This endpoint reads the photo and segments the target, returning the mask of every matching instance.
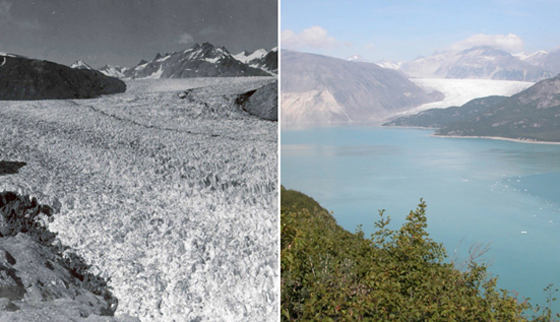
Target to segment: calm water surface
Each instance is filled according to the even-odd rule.
[[[499,140],[440,138],[430,136],[430,130],[373,127],[362,126],[358,127],[332,127],[282,131],[281,180],[285,188],[303,191],[333,212],[338,224],[353,232],[361,224],[367,236],[373,231],[378,210],[383,209],[391,216],[394,229],[403,223],[406,216],[423,199],[427,202],[428,231],[435,241],[444,243],[450,257],[456,257],[459,261],[467,256],[470,246],[477,244],[490,244],[490,251],[481,259],[490,265],[490,271],[499,277],[498,287],[519,292],[520,296],[533,298],[532,303],[545,304],[545,293],[541,290],[551,282],[560,288],[560,145],[530,144]],[[560,311],[560,304],[555,304],[555,311]]]

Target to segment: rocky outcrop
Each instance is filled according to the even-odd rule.
[[[260,118],[271,121],[278,121],[278,81],[274,81],[257,89],[239,95],[236,101],[245,111]]]
[[[99,71],[83,69],[74,69],[67,66],[45,61],[7,55],[0,57],[0,100],[29,100],[52,99],[70,99],[93,98],[106,94],[120,93],[126,90],[126,84],[118,79],[106,76]]]
[[[1,192],[0,197],[0,322],[27,321],[87,321],[126,322],[140,321],[128,316],[112,317],[117,309],[117,300],[110,291],[104,279],[90,273],[83,259],[55,241],[56,234],[49,232],[44,223],[56,210],[48,206],[38,204],[36,199],[10,192]]]

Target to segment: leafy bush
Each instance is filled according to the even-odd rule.
[[[360,229],[354,235],[338,226],[332,216],[312,199],[298,192],[282,188],[281,233],[281,275],[282,321],[529,321],[524,314],[532,306],[525,300],[519,300],[516,295],[511,295],[505,290],[496,290],[497,279],[489,277],[486,266],[471,258],[465,270],[459,270],[451,263],[444,262],[447,257],[444,247],[430,239],[427,232],[426,204],[422,201],[415,211],[411,211],[402,227],[397,230],[387,229],[390,219],[382,210],[376,224],[377,230],[368,240]],[[537,317],[532,318],[536,321],[551,321],[552,314],[549,306]]]

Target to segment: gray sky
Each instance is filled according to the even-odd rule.
[[[108,64],[130,67],[135,66],[141,59],[152,60],[158,52],[163,54],[190,48],[196,43],[209,42],[216,46],[224,46],[234,55],[244,50],[253,51],[260,48],[270,49],[277,46],[278,21],[277,0],[12,0],[0,0],[0,52],[12,53],[34,58],[48,60],[67,65],[81,59],[95,68]]]

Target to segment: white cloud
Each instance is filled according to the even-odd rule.
[[[178,41],[179,44],[187,44],[194,43],[194,39],[193,36],[187,33],[184,33],[180,35],[180,39]]]
[[[455,43],[450,46],[450,49],[456,51],[460,51],[468,49],[473,47],[480,46],[490,46],[501,49],[510,53],[516,53],[524,51],[524,43],[522,39],[518,36],[514,34],[502,35],[495,35],[477,34]]]
[[[283,30],[281,34],[282,47],[290,49],[300,49],[305,47],[320,48],[325,48],[325,49],[338,47],[340,44],[336,39],[327,35],[327,30],[326,30],[319,26],[312,26],[298,34],[291,30]]]

